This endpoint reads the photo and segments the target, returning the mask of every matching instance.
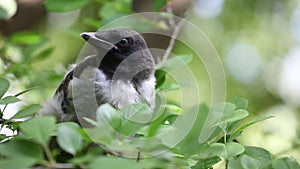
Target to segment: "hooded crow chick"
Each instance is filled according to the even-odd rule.
[[[95,112],[98,106],[105,103],[109,103],[116,108],[119,109],[128,104],[135,103],[145,103],[149,105],[153,111],[155,104],[155,76],[154,78],[155,66],[154,61],[143,37],[138,33],[130,29],[120,28],[116,29],[95,32],[81,33],[82,38],[85,40],[97,50],[97,55],[88,56],[76,65],[72,70],[68,72],[56,91],[53,97],[43,104],[44,108],[37,115],[54,114],[58,121],[74,121],[78,122],[78,119],[82,117],[95,118]]]

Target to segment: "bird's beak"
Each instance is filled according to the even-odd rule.
[[[114,47],[115,47],[115,45],[105,40],[100,38],[97,36],[94,35],[97,33],[93,32],[84,32],[79,35],[86,41],[92,45],[97,48],[102,48],[108,50]]]
[[[88,41],[90,37],[91,37],[93,33],[91,32],[83,32],[85,33],[81,33],[80,35],[84,40]]]

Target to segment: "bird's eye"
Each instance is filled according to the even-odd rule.
[[[125,39],[123,39],[119,42],[120,46],[124,47],[128,46],[129,43],[127,39],[123,38]]]

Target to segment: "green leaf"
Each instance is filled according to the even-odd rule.
[[[2,98],[5,93],[6,93],[10,86],[10,84],[8,80],[3,78],[0,78],[0,98]]]
[[[153,10],[156,12],[160,10],[161,8],[167,4],[167,0],[154,0],[153,5]]]
[[[99,127],[102,125],[100,125],[95,121],[89,118],[85,117],[82,118],[87,122],[91,124],[95,127]]]
[[[97,159],[97,155],[101,153],[104,153],[102,152],[97,152],[97,154],[93,154],[93,152],[92,151],[96,149],[93,146],[93,150],[87,151],[89,152],[81,156],[72,158],[70,161],[72,163],[79,166],[79,165],[83,165],[81,164],[89,162],[95,159],[96,157]]]
[[[0,100],[0,106],[2,103],[2,105],[7,103],[3,100],[1,98]]]
[[[229,102],[231,102],[235,104],[238,110],[239,109],[247,109],[248,105],[248,100],[241,97],[236,97]]]
[[[39,87],[33,87],[28,89],[27,89],[16,94],[15,93],[15,97],[17,97],[30,91],[38,88]]]
[[[207,130],[210,130],[210,126],[209,129],[206,129],[205,122],[209,115],[209,111],[210,109],[207,105],[202,103],[202,104],[199,105],[199,107],[196,105],[193,107],[187,110],[186,113],[191,112],[197,110],[198,112],[197,116],[194,123],[192,124],[193,126],[182,142],[179,146],[180,147],[180,151],[185,154],[195,154],[201,152],[204,145],[202,143],[207,142],[207,135],[204,134],[208,133]],[[183,111],[183,113],[182,116],[184,113]]]
[[[270,167],[271,157],[270,153],[266,150],[258,147],[252,147],[248,146],[250,147],[245,147],[245,153],[241,156],[240,161],[241,165],[246,169],[251,169],[255,168],[260,169],[269,169]]]
[[[83,21],[84,24],[88,26],[93,27],[93,28],[98,29],[100,25],[100,20],[98,19],[88,18],[84,18]]]
[[[268,151],[264,149],[259,147],[258,147],[249,146],[245,147],[245,154],[255,159],[263,161],[267,161],[271,160],[271,156],[269,152]]]
[[[155,88],[158,89],[160,87],[165,83],[166,79],[166,72],[162,70],[158,69],[155,71],[156,83]]]
[[[0,168],[3,169],[25,169],[29,168],[34,165],[36,164],[36,159],[25,157],[27,156],[22,156],[24,157],[15,157],[7,159],[1,160],[0,161]],[[28,150],[31,151],[33,150]]]
[[[214,155],[220,156],[226,159],[228,159],[232,157],[234,157],[241,154],[245,151],[245,149],[241,144],[233,142],[230,142],[225,144],[221,143],[215,143],[210,146],[210,152]]]
[[[78,130],[80,128],[78,124],[69,122],[64,123],[58,124],[57,133],[57,141],[59,146],[65,151],[73,155],[75,155],[82,147],[82,138]]]
[[[107,157],[100,157],[91,162],[88,166],[88,168],[95,169],[99,169],[99,165],[101,169],[140,169],[144,167],[138,163],[134,160],[127,159],[123,158]]]
[[[124,119],[130,120],[136,122],[142,123],[146,123],[150,122],[153,114],[150,108],[147,104],[141,103],[136,103],[132,104],[129,104],[124,106],[120,111]]]
[[[264,117],[260,117],[253,120],[239,127],[235,132],[231,134],[229,141],[231,141],[237,137],[241,132],[250,126],[261,121],[263,121],[267,119],[274,117],[272,116],[262,116]]]
[[[171,71],[179,68],[185,66],[192,61],[193,58],[192,55],[177,55],[179,56],[175,56],[163,62],[161,62],[156,65],[156,69],[160,69],[164,71],[169,72]]]
[[[130,104],[123,107],[120,111],[122,113],[123,117],[122,121],[122,125],[119,131],[124,134],[128,136],[134,134],[152,120],[152,113],[148,105],[147,104],[137,103],[135,104]]]
[[[109,104],[103,104],[97,109],[96,116],[97,121],[100,126],[107,126],[107,125],[111,127],[111,128],[116,130],[120,127],[122,122],[122,118],[119,112]]]
[[[53,52],[55,48],[53,47],[49,47],[45,49],[40,52],[33,57],[32,61],[39,61],[44,60],[50,56]]]
[[[0,162],[0,168],[7,169],[23,169],[33,165],[43,160],[43,152],[40,146],[28,141],[24,140],[15,140],[17,139],[6,142],[0,144],[0,154],[5,157],[5,159],[1,159]]]
[[[170,111],[173,113],[178,115],[179,114],[182,112],[182,109],[178,106],[171,104],[167,104],[165,107]]]
[[[259,165],[256,160],[248,156],[244,155],[243,155],[240,160],[241,165],[243,169],[262,169],[258,167],[260,166]]]
[[[20,125],[21,130],[23,131],[25,135],[31,138],[42,145],[45,146],[47,145],[49,141],[51,136],[54,132],[55,128],[55,118],[51,116],[38,116],[40,117],[36,117],[25,122]]]
[[[4,19],[8,20],[9,19],[13,16],[14,16],[17,11],[17,5],[16,0],[1,0],[0,3],[0,19]]]
[[[116,0],[112,1],[109,1],[105,2],[98,12],[98,16],[102,18],[102,25],[118,18],[126,15],[132,13],[132,4],[131,0]]]
[[[42,160],[43,158],[43,153],[41,147],[38,145],[33,143],[26,140],[13,140],[3,143],[0,144],[0,154],[9,158],[12,157],[26,157],[38,160]]]
[[[14,96],[8,96],[2,99],[2,102],[3,100],[5,104],[9,104],[21,101],[20,99]]]
[[[28,44],[26,45],[36,44],[42,41],[41,37],[38,33],[32,32],[18,32],[20,33],[16,33],[12,35],[11,39],[12,43],[19,44]]]
[[[242,154],[245,150],[244,146],[241,145],[241,144],[234,142],[228,142],[230,143],[226,143],[226,147],[228,155],[228,158],[237,156],[238,155]]]
[[[237,110],[229,112],[223,114],[222,119],[215,125],[220,125],[236,121],[240,120],[248,116],[249,114],[246,110],[240,109],[238,110]]]
[[[243,168],[241,164],[240,163],[240,159],[230,159],[228,162],[228,169],[242,169]]]
[[[198,161],[195,166],[191,167],[191,169],[206,169],[214,167],[212,166],[221,161],[221,158],[216,156],[215,156],[213,157],[211,157],[198,160]]]
[[[284,158],[274,160],[272,163],[272,165],[273,169],[300,169],[300,165],[299,164],[295,159],[287,157],[282,157]]]
[[[35,114],[38,110],[42,108],[42,106],[40,105],[35,104],[24,108],[16,113],[15,115],[10,118],[11,119],[18,119],[31,116]]]
[[[84,137],[84,139],[89,141],[91,140],[96,143],[99,143],[103,145],[109,145],[112,141],[115,138],[111,136],[116,133],[118,132],[112,133],[115,132],[105,126],[101,126],[101,127],[88,128],[84,129],[85,134],[89,137]],[[99,132],[100,131],[102,132]]]
[[[48,11],[53,12],[68,12],[80,9],[82,8],[90,2],[90,0],[46,0],[44,3],[45,6]]]

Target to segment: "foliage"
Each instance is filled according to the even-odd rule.
[[[279,165],[285,168],[295,168],[300,167],[298,163],[291,158],[283,158],[273,159],[268,151],[262,148],[245,146],[237,141],[239,137],[246,128],[255,123],[271,117],[263,117],[246,122],[242,122],[249,114],[246,109],[248,105],[247,100],[240,98],[236,98],[229,102],[218,105],[212,106],[212,110],[224,105],[224,112],[221,119],[210,127],[217,126],[215,132],[204,142],[199,142],[198,139],[201,133],[206,131],[201,130],[201,125],[210,111],[207,105],[201,104],[199,108],[199,116],[196,120],[191,130],[177,146],[173,147],[169,147],[159,135],[163,135],[167,130],[172,130],[175,119],[182,116],[182,110],[176,105],[169,104],[160,114],[155,120],[150,123],[141,123],[141,120],[149,119],[150,111],[149,107],[144,104],[134,104],[126,106],[119,111],[107,104],[100,106],[96,112],[97,118],[95,121],[91,119],[85,119],[95,127],[89,128],[81,128],[78,124],[71,122],[55,123],[55,118],[46,116],[29,118],[38,110],[39,106],[33,105],[27,107],[20,111],[10,119],[4,120],[3,124],[15,131],[22,131],[14,136],[2,136],[0,147],[0,164],[1,168],[19,168],[39,166],[44,166],[56,168],[62,168],[66,165],[72,168],[109,168],[174,168],[209,169],[218,163],[226,162],[226,166],[230,169],[241,168],[247,169],[254,168],[272,168],[276,169]],[[8,96],[1,99],[1,102],[7,105],[20,100],[14,96]],[[1,79],[1,88],[0,92],[4,95],[8,89],[10,83],[5,79]],[[174,61],[174,59],[170,59],[160,66],[168,65]],[[14,120],[20,118],[29,119],[21,122],[14,121]],[[158,71],[156,76],[168,76]],[[160,86],[164,86],[168,82],[164,81]],[[15,98],[8,101],[7,97]],[[185,61],[189,60],[188,56]]]
[[[81,128],[78,124],[71,122],[57,123],[53,117],[34,117],[35,113],[42,107],[37,104],[31,104],[21,108],[15,115],[8,119],[4,119],[3,115],[7,107],[22,100],[28,102],[29,98],[21,99],[20,95],[32,90],[34,86],[54,85],[63,78],[63,71],[53,70],[52,66],[42,72],[37,71],[35,64],[47,59],[53,54],[55,47],[49,41],[48,37],[36,31],[15,32],[10,38],[0,36],[0,50],[2,67],[0,73],[4,78],[0,78],[0,118],[1,126],[0,131],[5,127],[14,131],[15,135],[0,135],[0,168],[17,169],[42,166],[52,168],[100,168],[147,168],[177,168],[210,169],[217,165],[223,164],[229,169],[251,169],[255,168],[262,169],[296,169],[300,167],[297,161],[290,157],[275,157],[267,150],[263,148],[243,145],[239,140],[245,129],[259,122],[267,119],[272,116],[264,116],[248,120],[248,100],[238,97],[228,102],[210,106],[200,103],[197,117],[190,130],[181,142],[175,146],[171,146],[158,136],[163,135],[168,131],[176,130],[173,125],[177,119],[182,117],[188,111],[169,101],[161,112],[157,112],[155,119],[149,114],[149,107],[143,104],[135,104],[129,105],[120,110],[116,110],[109,105],[101,105],[97,112],[97,119],[84,119],[95,127],[89,128]],[[88,29],[97,29],[102,25],[116,18],[132,13],[130,0],[75,0],[71,1],[61,0],[46,0],[44,4],[48,12],[68,12],[78,10],[84,10],[89,5],[95,8],[96,17],[87,16],[80,20],[81,27],[75,27],[75,33]],[[166,72],[181,67],[182,63],[173,58],[158,65],[156,73],[157,83],[156,88],[158,94],[179,89],[179,85],[171,81]],[[0,3],[0,19],[10,19],[17,10],[14,0],[9,0],[10,6],[5,6]],[[220,120],[205,128],[204,123],[211,110],[217,110],[224,106],[223,114]],[[7,91],[11,88],[9,80],[15,81],[20,80],[27,89],[14,95],[8,95]],[[153,10],[158,11],[166,4],[168,0],[155,0],[153,4]],[[187,55],[176,56],[185,64],[189,64],[193,56]],[[204,141],[200,139],[201,134],[215,127],[214,132]],[[154,120],[145,125],[147,119]],[[224,28],[230,27],[229,22]],[[235,9],[244,9],[235,6]]]

